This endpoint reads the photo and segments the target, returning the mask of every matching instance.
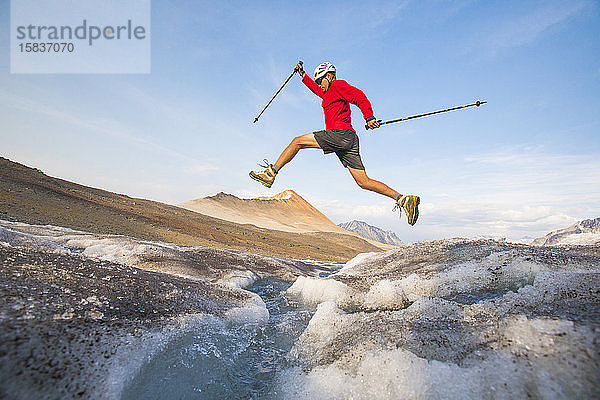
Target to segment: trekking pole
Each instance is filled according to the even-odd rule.
[[[296,72],[295,68],[294,70],[279,89],[274,95],[271,99],[266,105],[260,113],[254,120],[254,123],[256,123],[260,117],[275,98],[279,93],[292,77]],[[301,65],[304,63],[301,61],[297,62]]]
[[[465,108],[474,106],[479,107],[479,106],[487,103],[487,101],[479,101],[479,100],[474,103],[455,107],[450,108],[416,115],[387,121],[377,120],[382,125],[404,121],[418,118],[447,112]],[[370,129],[367,124],[365,127],[367,130]]]

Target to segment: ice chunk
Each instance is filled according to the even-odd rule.
[[[592,332],[586,329],[578,329],[570,322],[544,318],[529,319],[523,316],[511,316],[499,321],[496,329],[485,323],[474,331],[465,330],[463,341],[471,341],[470,335],[477,334],[475,345],[462,349],[467,351],[458,362],[416,355],[415,351],[424,353],[418,347],[411,351],[406,345],[393,348],[393,343],[383,344],[380,336],[385,333],[370,327],[374,320],[369,315],[343,314],[331,303],[322,303],[315,314],[316,324],[311,323],[292,352],[298,359],[312,367],[307,370],[292,368],[281,373],[278,380],[279,391],[283,398],[370,399],[415,398],[439,399],[524,398],[588,398],[597,396],[598,357]],[[404,315],[414,323],[405,326],[409,329],[408,336],[422,335],[415,327],[426,321],[417,309],[410,310],[414,305],[407,310],[386,315],[392,318],[388,323]],[[462,344],[460,338],[442,342],[449,350]],[[433,339],[442,340],[446,331],[434,327]],[[357,342],[351,338],[362,329],[351,329],[357,326],[362,327],[363,341]],[[422,303],[420,309],[427,313],[433,309]],[[435,319],[445,312],[442,308],[440,315],[426,317]],[[340,341],[349,341],[346,345],[340,345]]]
[[[522,257],[516,257],[510,253],[496,253],[492,254],[480,262],[469,262],[455,266],[446,271],[438,273],[429,279],[422,279],[414,274],[406,278],[408,282],[399,282],[407,294],[415,294],[419,296],[428,296],[445,297],[459,293],[468,293],[488,291],[506,291],[519,288],[532,282],[536,274],[541,268],[538,264],[526,260]]]
[[[243,289],[247,288],[253,285],[259,278],[254,272],[247,270],[235,270],[228,273],[222,278],[217,281],[218,284],[221,284],[232,288]]]
[[[260,296],[254,293],[249,293],[249,297],[244,306],[230,309],[225,314],[227,321],[231,323],[240,324],[263,325],[267,323],[269,319],[269,312],[264,302]]]
[[[402,281],[392,281],[385,279],[372,285],[365,297],[364,306],[368,309],[400,309],[405,307],[409,304],[409,300],[405,292],[404,287],[406,283]]]
[[[404,308],[421,297],[448,297],[463,293],[496,292],[502,293],[522,287],[533,282],[535,276],[542,267],[536,263],[510,252],[497,252],[478,262],[472,261],[450,266],[425,278],[416,273],[412,273],[401,279],[367,279],[358,277],[349,277],[348,272],[356,273],[362,264],[355,264],[354,272],[344,269],[326,279],[299,277],[288,291],[290,295],[297,296],[305,303],[314,305],[326,301],[335,301],[337,305],[345,309],[374,309],[387,310]],[[362,286],[350,287],[346,282],[363,282]],[[372,262],[379,256],[369,255],[366,259]]]
[[[362,304],[362,295],[345,284],[334,279],[324,278],[316,278],[299,276],[291,287],[287,289],[287,294],[298,297],[304,303],[310,305],[316,305],[323,302],[332,301],[341,307],[355,307]]]
[[[358,365],[350,370],[341,362],[315,368],[308,373],[304,373],[298,368],[288,370],[281,374],[278,382],[281,386],[282,397],[286,399],[428,399],[468,399],[497,398],[502,399],[527,398],[527,391],[524,383],[518,374],[505,374],[508,370],[522,372],[521,366],[514,366],[507,357],[496,357],[484,364],[468,368],[462,368],[458,365],[423,359],[403,349],[376,352],[369,352],[354,355],[358,360]]]
[[[66,251],[61,245],[47,238],[28,233],[18,231],[10,228],[14,227],[16,228],[22,224],[10,223],[3,221],[5,226],[0,226],[0,242],[2,242],[12,246],[25,246],[35,250],[50,251]]]
[[[420,398],[427,399],[600,398],[600,355],[597,350],[600,339],[600,275],[596,256],[585,253],[565,253],[561,251],[475,241],[424,243],[425,250],[415,247],[414,252],[426,253],[426,259],[436,263],[409,264],[397,258],[406,256],[405,249],[394,250],[385,256],[371,255],[361,257],[328,279],[299,282],[297,290],[288,292],[317,302],[328,297],[315,290],[321,286],[341,288],[333,298],[318,305],[316,313],[290,353],[293,361],[299,365],[281,372],[278,379],[279,398],[367,399]],[[473,304],[467,305],[451,300],[457,294],[475,295],[483,291],[495,292],[494,298],[482,297]],[[353,291],[353,299],[363,299],[361,307],[349,313],[342,311],[339,298]],[[339,280],[345,287],[334,284],[332,280]],[[467,250],[476,256],[463,255]]]
[[[389,256],[389,254],[393,253],[394,249],[384,252],[373,252],[361,253],[357,255],[346,263],[339,272],[340,274],[349,275],[354,275],[355,273],[354,269],[358,266],[363,264],[367,262],[375,262],[379,260],[383,259]]]

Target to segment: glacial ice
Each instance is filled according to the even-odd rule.
[[[107,235],[95,234],[54,226],[38,226],[0,220],[0,241],[15,246],[26,246],[31,249],[70,253],[79,253],[87,257],[131,266],[152,271],[169,273],[188,278],[215,281],[232,288],[240,288],[251,285],[258,279],[275,278],[292,282],[299,274],[316,275],[317,271],[309,265],[299,261],[275,257],[256,255],[233,250],[202,247],[181,246],[162,242],[152,242],[119,235]]]
[[[328,278],[299,277],[286,293],[308,304],[317,305],[315,314],[289,354],[297,364],[279,373],[277,398],[302,399],[389,399],[393,398],[426,399],[598,398],[600,392],[600,257],[559,249],[547,249],[482,240],[456,240],[419,243],[372,255],[362,255]]]
[[[241,353],[253,345],[250,358],[260,356],[258,340],[271,316],[266,304],[258,294],[243,289],[259,280],[272,279],[287,281],[301,273],[316,275],[325,268],[318,269],[300,261],[249,254],[236,251],[184,246],[153,242],[117,235],[100,235],[51,226],[37,226],[0,220],[0,258],[8,281],[1,286],[0,322],[3,328],[2,367],[4,382],[0,387],[0,392],[24,398],[62,397],[76,389],[90,398],[120,399],[132,381],[163,385],[168,382],[170,357],[179,357],[187,352],[193,355],[188,362],[195,368],[187,368],[184,360],[177,359],[174,364],[188,374],[181,381],[191,384],[164,391],[160,398],[188,396],[196,389],[222,397],[236,392],[236,384],[214,382],[217,375],[226,380],[236,368],[237,356],[229,351],[237,347]],[[136,386],[126,398],[140,398],[141,388]],[[161,275],[153,272],[165,272],[181,276]],[[83,365],[72,375],[72,366]],[[26,358],[30,352],[37,354],[33,359]],[[51,317],[55,309],[62,313]],[[51,366],[37,365],[38,360]],[[158,371],[150,368],[158,363]],[[147,372],[155,376],[139,376]],[[18,370],[28,364],[27,370]]]
[[[384,278],[375,281],[367,291],[356,290],[336,278],[359,276],[351,267],[361,265],[353,260],[330,279],[322,279],[311,277],[299,277],[288,290],[289,294],[301,298],[305,303],[312,304],[333,300],[342,308],[387,309],[403,308],[423,296],[446,297],[463,293],[491,292],[499,290],[517,289],[531,282],[541,266],[518,256],[514,251],[494,253],[479,261],[470,261],[456,265],[450,269],[444,270],[427,279],[422,278],[414,272],[407,276],[395,280]],[[369,258],[360,258],[364,260],[380,259],[382,255],[376,255]]]
[[[584,232],[582,233],[572,234],[561,238],[555,243],[552,244],[552,246],[562,246],[585,245],[596,245],[600,243],[600,233]]]
[[[380,253],[361,254],[329,277],[319,277],[319,269],[302,262],[229,251],[149,242],[116,235],[99,235],[48,226],[43,227],[0,221],[0,242],[29,249],[102,260],[153,271],[170,272],[234,294],[235,303],[220,316],[200,315],[182,317],[167,329],[123,337],[114,359],[103,398],[119,398],[124,387],[124,398],[141,398],[159,389],[175,398],[189,396],[190,389],[198,399],[226,395],[231,388],[247,390],[244,379],[253,374],[269,381],[267,390],[254,391],[253,397],[268,399],[491,399],[535,398],[544,399],[600,398],[600,256],[596,248],[546,248],[486,240],[458,239],[422,242]],[[268,278],[294,282],[279,299],[280,314],[269,313],[264,298],[244,290]],[[286,310],[285,304],[296,300],[315,310],[313,315],[303,309]],[[238,378],[235,373],[249,357],[259,357],[247,365],[244,377]],[[273,367],[283,348],[290,349],[285,361]],[[277,341],[286,342],[275,350],[262,345]],[[171,379],[181,385],[170,389],[160,388]],[[277,339],[267,336],[276,331]]]
[[[152,242],[119,235],[100,235],[54,226],[37,226],[16,222],[0,221],[0,242],[42,250],[67,253],[76,252],[86,257],[137,267],[142,269],[172,273],[188,278],[206,280],[233,290],[241,290],[253,285],[258,280],[273,276],[284,279],[297,275],[298,262],[272,257],[255,255],[229,250],[221,250],[197,247],[180,246],[168,243]],[[269,318],[269,313],[263,300],[255,293],[244,291],[246,299],[239,306],[228,310],[224,315],[229,322],[236,323],[264,324]],[[210,264],[204,268],[198,268],[198,259],[205,258],[203,253],[213,256],[216,264],[224,262],[220,258],[229,257],[221,269]],[[267,264],[261,269],[257,263]],[[302,272],[317,272],[306,269]]]

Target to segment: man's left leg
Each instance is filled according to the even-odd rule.
[[[348,167],[348,169],[356,182],[361,188],[375,192],[386,196],[395,199],[399,193],[382,182],[372,179],[367,175],[365,170],[355,169]]]

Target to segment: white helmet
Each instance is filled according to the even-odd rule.
[[[324,62],[317,66],[317,67],[314,72],[314,79],[317,80],[320,78],[324,77],[327,73],[331,72],[335,74],[336,73],[336,69],[334,65],[329,62]]]

